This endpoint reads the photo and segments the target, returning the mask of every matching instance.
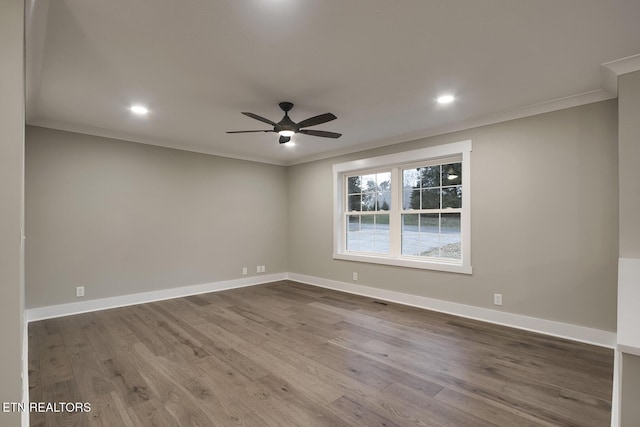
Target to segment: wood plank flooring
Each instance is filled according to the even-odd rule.
[[[269,284],[30,323],[29,328],[30,401],[34,402],[91,402],[91,413],[31,413],[31,426],[474,426],[609,426],[614,357],[611,350],[390,303],[286,281]]]

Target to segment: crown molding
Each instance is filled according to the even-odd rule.
[[[202,145],[146,137],[138,135],[125,135],[105,129],[36,118],[33,111],[27,111],[28,124],[60,130],[122,140],[174,149],[243,160],[283,166],[291,166],[340,156],[445,134],[508,121],[612,99],[618,97],[618,76],[640,70],[640,54],[638,54],[600,64],[603,88],[569,96],[474,117],[449,125],[350,146],[341,149],[318,153],[290,160],[276,160],[259,156],[243,155]],[[27,95],[36,93],[39,76],[35,74],[30,80],[33,87],[27,87]],[[36,38],[31,42],[37,47],[39,42],[43,46],[44,42],[42,38]],[[35,13],[28,20],[33,21],[43,14]],[[27,104],[36,105],[35,101]],[[31,9],[37,12],[33,5]],[[40,68],[34,67],[36,71]]]
[[[116,132],[101,128],[60,122],[59,121],[37,118],[28,121],[27,125],[37,127],[41,127],[68,132],[88,135],[116,140],[160,147],[222,157],[281,166],[286,166],[285,161],[276,161],[271,159],[258,156],[242,155],[221,150],[208,146],[192,143],[180,142],[167,139],[150,138],[138,135]]]
[[[637,71],[640,71],[640,54],[639,54],[603,63],[601,66],[603,77],[603,84],[606,90],[610,91],[612,93],[617,97],[618,93],[618,77],[625,74]]]
[[[370,143],[360,144],[329,152],[321,153],[296,159],[284,164],[290,166],[354,153],[381,147],[403,143],[445,134],[532,116],[611,99],[617,97],[616,93],[608,90],[599,89],[596,90],[543,102],[471,118],[449,125],[409,134],[374,141]]]

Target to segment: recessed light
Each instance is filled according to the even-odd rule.
[[[452,102],[456,99],[455,98],[453,95],[447,94],[445,95],[443,95],[437,98],[437,102],[441,104],[447,104]]]
[[[138,115],[147,115],[149,112],[148,108],[142,105],[138,105],[140,104],[136,105],[132,105],[130,108],[130,111],[135,114]]]

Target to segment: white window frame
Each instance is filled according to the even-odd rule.
[[[470,180],[472,142],[467,140],[457,142],[376,157],[357,160],[333,165],[334,207],[334,230],[333,259],[389,265],[403,267],[472,274],[471,257],[471,178]],[[461,156],[462,172],[461,256],[461,260],[455,260],[411,257],[401,255],[401,222],[403,181],[401,176],[403,168],[439,159],[445,159],[453,156]],[[392,174],[391,210],[379,213],[390,214],[390,254],[366,253],[355,253],[346,251],[346,232],[345,209],[346,175],[382,169],[390,167]]]

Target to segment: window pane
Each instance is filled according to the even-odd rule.
[[[461,259],[461,225],[459,213],[445,214],[436,214],[408,214],[402,215],[402,255],[440,258],[457,259]]]
[[[422,190],[422,196],[421,209],[440,209],[440,191],[437,189],[428,189],[426,190]]]
[[[389,210],[391,202],[391,172],[384,172],[376,174],[377,180],[377,191],[376,210]]]
[[[419,169],[408,169],[403,171],[403,188],[405,189],[414,187],[419,189],[420,183],[420,176]]]
[[[442,236],[441,231],[441,216],[437,213],[432,214],[408,215],[403,215],[402,254],[402,255],[426,257],[441,257]]]
[[[462,180],[462,166],[460,162],[457,163],[442,165],[442,186],[457,185],[461,184]]]
[[[418,240],[412,239],[412,236],[403,236],[402,247],[402,255],[409,256],[420,256],[421,249],[418,244]]]
[[[378,214],[380,215],[375,215],[375,220],[376,228],[379,229],[383,229],[388,230],[389,228],[389,215],[387,214]]]
[[[420,214],[420,231],[423,232],[436,233],[437,235],[440,231],[439,229],[440,225],[440,221],[439,214]]]
[[[402,217],[402,230],[403,232],[408,231],[413,231],[417,232],[418,231],[419,219],[419,215],[417,214],[403,214]]]
[[[437,256],[439,243],[439,214],[407,214],[402,217],[403,222],[402,233],[402,255],[413,256]],[[435,249],[436,255],[432,255]]]
[[[349,195],[348,198],[348,211],[360,211],[362,207],[362,197],[359,193],[355,195]]]
[[[417,252],[416,256],[431,257],[439,257],[439,236],[437,233],[433,233],[425,232],[421,231],[419,244],[417,248]]]
[[[441,239],[440,256],[444,258],[461,259],[461,214],[459,213],[441,214]]]
[[[348,215],[347,218],[347,230],[346,249],[349,251],[359,251],[360,245],[359,239],[360,233],[360,215]]]
[[[416,190],[406,189],[403,193],[403,209],[420,209],[420,190]]]
[[[391,202],[391,192],[389,191],[384,191],[378,194],[378,210],[386,211],[390,210]]]
[[[367,228],[369,229],[373,229],[374,221],[374,215],[362,215],[361,218],[361,228],[363,229]]]
[[[420,223],[419,230],[420,228],[419,256],[438,257],[438,248],[440,240],[439,235],[440,215],[436,213],[432,214],[421,214],[419,219]]]
[[[374,174],[369,174],[371,175],[366,175],[362,176],[362,185],[363,191],[375,191],[377,187],[376,179],[376,175]]]
[[[381,191],[389,191],[391,187],[391,173],[389,172],[385,172],[381,173],[377,173],[377,181],[378,189]]]
[[[442,209],[451,208],[462,208],[462,186],[458,186],[456,187],[450,187],[442,189]]]
[[[443,213],[441,216],[441,233],[445,234],[460,233],[461,213]]]
[[[441,186],[440,179],[440,165],[434,166],[425,167],[420,169],[420,173],[422,188],[437,187]]]
[[[391,172],[381,172],[379,173],[347,177],[348,207],[348,211],[369,211],[390,210],[391,200]]]
[[[347,251],[378,253],[389,253],[389,214],[382,214],[380,215],[351,215],[347,216],[347,232],[346,247]]]
[[[356,215],[349,215],[347,218],[347,227],[348,231],[358,231],[360,228],[360,216]]]
[[[404,255],[415,255],[420,252],[417,247],[419,240],[419,214],[402,214],[402,238],[401,240],[402,244],[401,253]]]
[[[352,177],[348,177],[348,194],[362,193],[361,182],[361,177],[359,176],[350,176]]]
[[[376,198],[376,193],[372,193],[368,192],[369,193],[363,193],[362,198],[362,210],[365,211],[371,211],[375,210]]]
[[[374,215],[375,221],[374,228],[374,232],[373,247],[372,251],[378,253],[389,253],[389,243],[390,239],[389,226],[389,215],[385,214],[380,215]]]

